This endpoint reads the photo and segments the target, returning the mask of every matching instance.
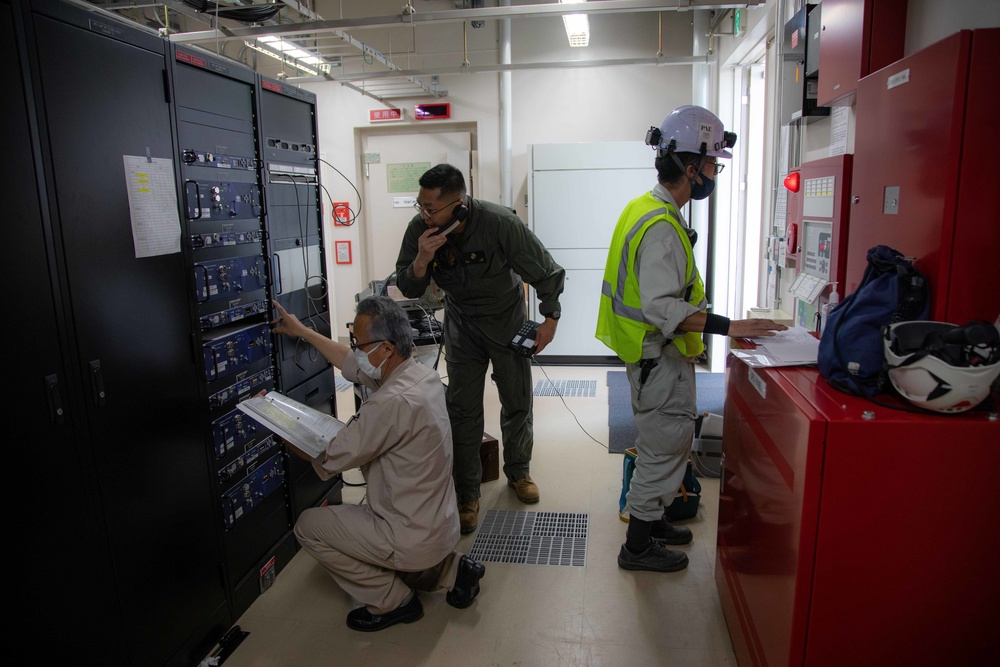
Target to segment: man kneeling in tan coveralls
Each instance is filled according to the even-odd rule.
[[[485,567],[454,549],[460,538],[457,504],[452,477],[453,458],[451,433],[442,382],[436,371],[411,359],[412,345],[410,322],[401,308],[388,297],[370,297],[359,302],[353,328],[355,343],[348,347],[306,327],[275,302],[279,315],[272,330],[308,341],[349,379],[375,391],[327,447],[325,453],[314,459],[289,445],[291,451],[310,462],[323,480],[360,466],[367,482],[367,505],[340,505],[305,509],[293,530],[302,547],[330,572],[333,578],[351,597],[365,604],[347,614],[347,626],[358,631],[377,631],[396,623],[411,623],[423,617],[423,609],[415,591],[447,591],[447,602],[458,609],[470,606],[478,594]]]

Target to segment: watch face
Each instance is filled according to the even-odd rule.
[[[549,316],[551,318],[555,320],[558,320],[561,316],[561,311],[556,310],[552,312]]]

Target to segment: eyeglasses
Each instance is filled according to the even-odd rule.
[[[422,206],[418,203],[413,204],[414,209],[418,211],[421,214],[430,217],[454,204],[462,201],[461,198],[450,203],[435,210],[431,210],[426,208]]]
[[[704,167],[710,167],[714,168],[713,176],[720,174],[724,170],[726,165],[720,163],[715,162],[711,163],[705,163]]]
[[[377,340],[373,340],[362,343],[356,343],[352,341],[350,344],[351,351],[370,345],[374,343],[386,342],[386,339],[379,339]]]

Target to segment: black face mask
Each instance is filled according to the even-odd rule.
[[[702,175],[697,176],[691,180],[691,199],[696,200],[701,200],[705,199],[711,195],[715,186],[715,181]],[[698,182],[700,177],[701,183]]]

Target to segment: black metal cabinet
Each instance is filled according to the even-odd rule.
[[[234,617],[241,615],[295,554],[286,467],[288,459],[279,439],[235,409],[237,404],[259,391],[275,389],[274,339],[269,326],[271,306],[267,289],[272,279],[264,249],[263,199],[256,129],[257,100],[256,75],[250,70],[194,47],[171,45],[170,60],[176,112],[184,236],[191,249],[187,272],[194,286],[195,334],[202,366],[205,400],[202,410],[214,475],[213,484],[217,505],[213,511],[222,539],[228,592]]]
[[[23,644],[43,647],[52,663],[68,664],[81,654],[103,654],[111,665],[125,660],[124,628],[117,598],[106,594],[108,582],[113,580],[107,535],[101,520],[101,500],[97,484],[92,441],[87,432],[81,374],[69,344],[69,326],[64,317],[65,302],[55,267],[56,255],[38,160],[38,135],[33,116],[34,103],[25,54],[25,36],[18,8],[0,1],[0,66],[7,90],[0,98],[0,115],[5,130],[0,134],[0,147],[5,158],[0,164],[0,172],[8,194],[3,262],[16,287],[5,291],[4,301],[15,341],[14,353],[7,355],[6,368],[12,381],[5,392],[5,411],[22,435],[11,441],[15,472],[30,472],[29,510],[11,510],[16,526],[7,536],[18,558],[15,588]],[[68,624],[57,623],[59,616],[74,619]]]
[[[340,483],[321,481],[306,463],[290,458],[274,436],[235,409],[238,402],[262,389],[276,388],[318,408],[334,412],[335,375],[320,354],[270,334],[271,298],[289,297],[288,307],[325,334],[330,332],[318,189],[314,96],[304,91],[267,89],[259,76],[236,63],[192,47],[179,47],[95,8],[41,0],[0,0],[0,43],[7,94],[1,99],[8,240],[2,253],[16,289],[7,291],[15,384],[8,409],[18,422],[15,464],[30,477],[30,491],[14,507],[20,559],[18,593],[29,626],[23,642],[40,648],[51,663],[68,664],[97,660],[108,665],[197,665],[294,555],[297,547],[290,527],[304,508],[340,500]],[[297,176],[266,181],[262,135],[300,138],[282,163]],[[159,198],[138,216],[137,201]],[[283,253],[288,273],[276,275]]]
[[[39,201],[47,244],[44,264],[37,256],[21,259],[36,272],[45,265],[50,279],[32,284],[24,299],[55,305],[60,342],[44,341],[45,351],[63,353],[62,371],[51,372],[51,363],[24,370],[28,385],[41,386],[54,374],[59,388],[45,397],[47,407],[58,394],[66,419],[55,439],[66,451],[37,452],[44,469],[56,471],[36,493],[54,510],[36,513],[29,558],[43,562],[59,559],[52,575],[59,580],[63,562],[92,558],[102,561],[47,602],[49,619],[60,617],[63,605],[92,605],[101,613],[92,619],[84,609],[71,622],[95,625],[77,647],[76,656],[90,643],[113,646],[122,633],[129,664],[186,664],[206,649],[201,639],[230,624],[220,564],[221,558],[199,412],[198,372],[190,341],[188,290],[180,249],[138,257],[123,156],[173,161],[173,136],[162,39],[60,3],[37,3],[23,12],[34,89],[30,100],[39,123],[35,155],[45,187]],[[36,235],[30,217],[16,221],[19,234]],[[73,526],[67,515],[89,506],[93,512]],[[15,196],[24,206],[33,198],[27,187]],[[79,597],[80,586],[100,588],[93,596]],[[50,553],[44,542],[59,541],[58,551]],[[73,533],[85,530],[89,539],[72,540]],[[101,543],[91,556],[87,551],[95,541]]]

